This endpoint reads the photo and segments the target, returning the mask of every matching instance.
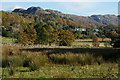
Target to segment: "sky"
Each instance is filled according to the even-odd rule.
[[[3,2],[119,2],[119,0],[0,0]]]
[[[118,2],[2,2],[2,8],[0,8],[0,10],[7,11],[11,11],[17,8],[22,8],[26,9],[33,6],[36,7],[40,7],[44,9],[51,9],[61,11],[62,13],[69,14],[73,14],[81,16],[85,16],[96,15],[104,15],[108,14],[117,15],[118,13]]]

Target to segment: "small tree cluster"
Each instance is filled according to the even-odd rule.
[[[91,33],[88,34],[92,37],[93,41],[93,46],[98,47],[99,47],[100,42],[99,44],[99,38],[95,35]]]
[[[120,48],[120,29],[119,29],[115,32],[110,32],[109,37],[110,35],[111,41],[111,45],[115,48]]]
[[[18,40],[16,40],[20,43],[25,44],[40,44],[44,45],[42,44],[47,45],[56,44],[62,46],[67,46],[71,45],[71,44],[74,40],[74,35],[72,34],[73,33],[67,30],[65,30],[59,29],[61,30],[56,29],[49,25],[45,24],[42,22],[38,23],[36,23],[33,28],[32,24],[31,26],[24,25],[22,31],[21,29],[19,33]]]
[[[26,29],[21,29],[19,32],[18,39],[17,37],[17,42],[23,44],[35,44],[37,36],[36,34],[36,30],[34,28],[30,27]]]
[[[60,30],[59,33],[59,45],[62,46],[70,46],[73,41],[75,40],[74,36],[70,31],[66,30]]]

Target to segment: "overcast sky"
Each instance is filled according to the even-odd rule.
[[[73,14],[83,16],[88,16],[96,14],[96,15],[103,14],[101,15],[109,14],[113,14],[117,15],[118,13],[118,2],[116,2],[113,0],[110,2],[4,2],[6,1],[2,2],[2,8],[0,8],[1,10],[8,11],[18,8],[22,8],[26,9],[32,6],[44,8],[42,9],[51,9],[60,11],[67,14]],[[112,2],[113,1],[115,2]]]

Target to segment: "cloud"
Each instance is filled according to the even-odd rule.
[[[18,5],[14,5],[16,6],[11,7],[11,10],[18,9],[18,8],[22,8],[22,7]]]

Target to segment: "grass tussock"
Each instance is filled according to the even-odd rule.
[[[75,48],[41,48],[29,47],[15,46],[11,46],[3,45],[2,50],[2,59],[3,77],[7,78],[12,77],[17,78],[21,77],[22,78],[29,78],[33,77],[46,78],[84,78],[95,77],[93,78],[103,77],[116,77],[117,73],[116,65],[116,67],[108,68],[110,66],[108,65],[115,66],[115,65],[108,64],[111,63],[109,59],[113,60],[111,61],[118,60],[119,58],[119,53],[118,55],[119,49],[117,49],[109,51],[110,49],[99,49]],[[112,51],[116,53],[117,54],[113,54],[112,55]],[[104,54],[107,50],[108,53]],[[110,55],[109,52],[110,52],[111,52]],[[107,60],[105,59],[108,58]],[[72,76],[70,75],[73,74]],[[118,62],[120,62],[119,60]],[[114,64],[116,64],[115,62]],[[70,67],[67,67],[68,66]]]
[[[103,58],[101,57],[96,57],[92,54],[87,54],[89,53],[83,54],[75,54],[68,52],[70,53],[60,54],[51,54],[50,57],[53,63],[64,64],[74,64],[87,65],[95,64],[96,63],[101,64],[103,62]]]
[[[30,71],[33,71],[38,69],[42,66],[46,66],[44,65],[48,63],[48,59],[46,55],[44,55],[39,52],[35,53],[28,51],[20,51],[18,50],[22,47],[18,47],[12,46],[13,47],[9,46],[3,46],[2,51],[3,49],[2,54],[3,54],[2,61],[2,67],[5,67],[3,68],[7,67],[12,68],[10,67],[14,65],[16,67],[29,67]]]

